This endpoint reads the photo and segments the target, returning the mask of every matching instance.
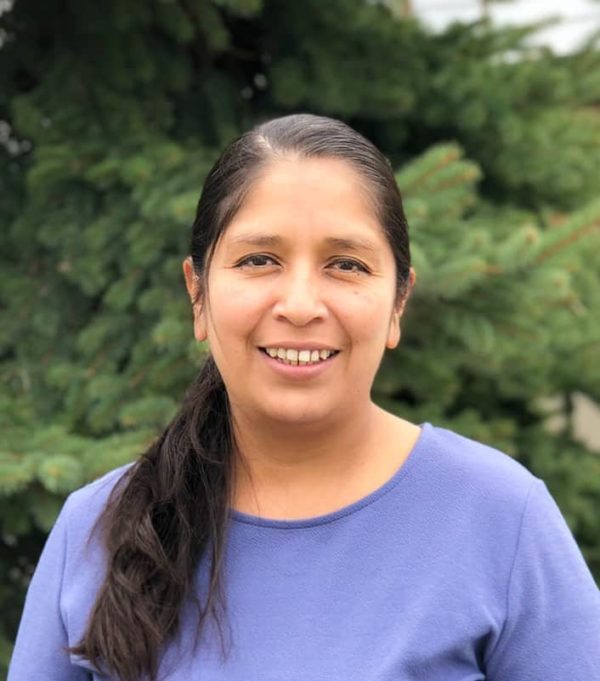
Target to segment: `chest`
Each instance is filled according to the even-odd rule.
[[[483,545],[484,537],[473,533],[469,524],[445,523],[440,519],[411,528],[406,511],[396,518],[388,514],[384,523],[353,519],[297,531],[233,524],[228,540],[223,573],[223,584],[227,608],[219,629],[210,619],[195,647],[197,615],[193,607],[184,607],[180,638],[165,648],[160,669],[160,681],[406,681],[479,681],[485,679],[485,657],[501,632],[505,614],[506,566]],[[207,565],[199,565],[196,589],[203,600],[208,580]],[[99,677],[93,681],[114,681]]]
[[[227,609],[221,632],[210,622],[196,651],[192,654],[193,614],[186,618],[181,643],[168,649],[162,669],[165,681],[188,679],[209,679],[213,681],[327,681],[476,681],[485,678],[483,663],[486,647],[500,627],[500,606],[486,589],[486,576],[474,585],[471,570],[461,570],[456,556],[439,556],[431,542],[373,541],[373,534],[357,532],[341,540],[326,530],[307,541],[284,532],[264,543],[259,536],[233,535],[224,576]]]

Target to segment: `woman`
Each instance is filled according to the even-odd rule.
[[[418,426],[384,412],[371,401],[370,390],[384,350],[398,345],[402,315],[415,279],[400,195],[385,157],[360,135],[337,120],[299,114],[264,123],[231,144],[210,172],[198,206],[189,258],[182,265],[192,303],[195,338],[208,341],[211,355],[172,423],[136,464],[115,471],[70,495],[50,536],[31,584],[8,680],[142,679],[405,681],[589,681],[600,678],[600,600],[595,584],[558,510],[542,482],[504,454],[428,423]]]

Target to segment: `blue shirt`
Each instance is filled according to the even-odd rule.
[[[159,677],[165,681],[488,681],[600,681],[600,593],[562,516],[543,483],[505,454],[443,429],[426,424],[406,463],[383,486],[357,502],[324,516],[292,521],[269,520],[232,511],[224,568],[227,605],[225,656],[213,625],[208,627],[194,650],[195,610],[184,605],[180,637],[163,650]],[[105,570],[104,550],[96,538],[87,545],[90,530],[123,469],[118,469],[70,495],[50,535],[30,586],[7,681],[75,681],[109,679],[93,671],[86,661],[71,657],[62,649],[79,641]],[[207,567],[202,560],[197,571],[197,589],[205,593]]]

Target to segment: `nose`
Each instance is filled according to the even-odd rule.
[[[280,281],[281,286],[278,291],[276,301],[273,307],[273,316],[279,320],[286,320],[295,326],[304,326],[315,320],[323,320],[327,315],[327,308],[322,297],[323,291],[318,280],[318,275],[303,267],[288,271]]]

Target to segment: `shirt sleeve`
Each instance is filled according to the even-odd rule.
[[[497,644],[487,660],[486,670],[489,681],[600,681],[600,593],[577,545],[565,521],[543,482],[536,479],[532,486],[523,516],[518,543],[508,587],[505,624]]]
[[[29,586],[8,674],[7,681],[88,681],[92,678],[89,672],[82,667],[72,664],[69,653],[65,649],[69,644],[65,625],[61,612],[60,604],[61,592],[67,547],[67,501],[48,537]]]

